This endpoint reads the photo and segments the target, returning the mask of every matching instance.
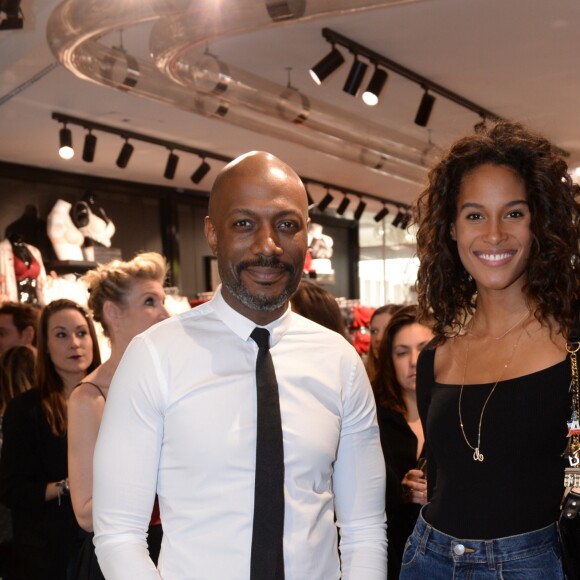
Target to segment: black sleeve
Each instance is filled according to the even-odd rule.
[[[0,460],[0,501],[10,509],[34,511],[45,509],[45,492],[48,481],[43,478],[41,468],[42,462],[40,456],[35,434],[38,420],[38,414],[30,404],[31,398],[25,393],[10,401],[7,406],[2,425],[3,433],[3,442]]]

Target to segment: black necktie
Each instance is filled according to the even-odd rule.
[[[262,328],[255,328],[250,337],[256,342],[259,348],[256,364],[257,402],[257,434],[254,512],[251,557],[251,580],[284,580],[283,543],[284,511],[284,457],[280,407],[277,381],[271,355],[269,349],[269,332]]]

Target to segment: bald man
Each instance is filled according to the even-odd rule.
[[[269,153],[251,152],[231,162],[220,173],[211,192],[205,235],[218,263],[222,284],[210,302],[159,324],[134,339],[125,354],[111,386],[95,452],[93,511],[96,552],[106,579],[250,580],[256,457],[256,360],[258,348],[250,335],[257,326],[270,332],[270,348],[278,384],[283,439],[284,475],[283,572],[274,573],[270,580],[384,580],[386,576],[386,549],[384,507],[385,476],[372,392],[361,359],[343,337],[292,312],[288,303],[301,278],[307,243],[307,196],[301,180],[293,170]],[[155,493],[159,496],[164,536],[158,571],[149,558],[145,537]]]

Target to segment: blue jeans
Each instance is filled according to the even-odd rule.
[[[402,561],[400,580],[488,580],[493,579],[516,580],[563,580],[564,576],[561,563],[556,525],[552,524],[548,527],[519,535],[489,540],[458,539],[438,531],[428,524],[420,514],[414,530],[407,542]]]

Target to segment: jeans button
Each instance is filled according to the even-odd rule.
[[[453,551],[455,555],[460,556],[464,554],[465,552],[465,548],[463,544],[457,544],[453,546]]]

